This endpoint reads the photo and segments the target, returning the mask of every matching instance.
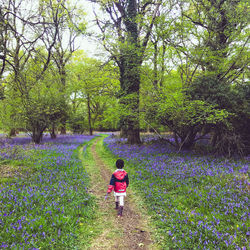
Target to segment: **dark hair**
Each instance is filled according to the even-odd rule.
[[[124,161],[122,159],[118,159],[116,162],[116,166],[118,169],[122,169],[124,166]]]

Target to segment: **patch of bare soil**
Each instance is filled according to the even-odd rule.
[[[107,220],[109,220],[109,228],[105,228],[102,233],[93,243],[90,249],[152,249],[152,241],[149,233],[147,229],[147,223],[138,210],[132,200],[130,196],[130,192],[128,187],[127,197],[125,199],[125,204],[123,213],[123,217],[117,217],[115,208],[115,204],[113,195],[111,194],[107,201],[103,201],[111,176],[111,171],[107,168],[102,160],[97,153],[95,149],[96,143],[91,147],[91,152],[96,162],[96,166],[99,170],[100,178],[98,178],[98,184],[92,189],[92,193],[99,198],[99,206]]]

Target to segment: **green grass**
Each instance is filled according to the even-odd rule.
[[[93,240],[93,238],[97,237],[101,232],[102,230],[102,224],[98,224],[98,219],[100,215],[97,204],[96,203],[96,199],[97,198],[92,195],[94,203],[94,206],[92,207],[91,218],[89,218],[86,222],[85,219],[81,219],[80,224],[79,222],[80,228],[80,240],[79,247],[82,249],[88,249],[90,246]],[[87,172],[90,177],[88,185],[88,188],[92,187],[91,186],[91,180],[90,182],[91,177],[94,173],[91,171],[96,170],[95,165],[95,161],[90,151],[90,149],[93,144],[95,139],[93,139],[84,146],[80,148],[78,155],[79,159],[82,161],[83,167]]]
[[[132,181],[132,178],[130,178],[130,182],[129,186],[127,190],[127,195],[135,206],[135,208],[140,215],[141,215],[143,220],[146,221],[147,226],[148,228],[147,229],[150,233],[154,241],[154,245],[151,245],[152,249],[161,249],[161,248],[160,244],[158,244],[161,240],[159,239],[162,239],[162,235],[158,233],[156,229],[158,225],[151,218],[152,214],[150,212],[142,194],[141,193],[141,189],[139,185],[138,187],[138,183]],[[109,136],[105,135],[101,135],[102,139],[102,140],[98,141],[96,149],[97,153],[99,154],[106,165],[110,170],[112,173],[116,168],[115,164],[118,157],[113,154],[112,153],[104,144],[103,139]],[[127,171],[129,176],[133,176],[135,173],[135,169],[130,166],[129,167],[129,162],[128,162],[124,159],[123,159],[125,163],[124,169]]]
[[[111,208],[107,207],[103,210],[97,205],[98,201],[103,202],[105,192],[103,192],[103,195],[95,197],[95,202],[96,206],[92,214],[93,217],[91,223],[87,224],[81,226],[81,242],[80,246],[86,249],[94,242],[96,248],[101,247],[105,247],[100,244],[105,244],[103,241],[99,242],[95,240],[103,234],[106,240],[112,239],[114,242],[116,238],[120,236],[121,231],[114,227],[114,218],[107,217]],[[82,148],[79,153],[79,158],[82,160],[84,168],[92,180],[89,186],[95,189],[100,189],[101,186],[105,185],[104,181],[101,176],[99,167],[97,165],[96,161],[91,153],[91,148],[95,140],[91,140],[88,144],[86,148]],[[96,148],[99,154],[101,147],[102,141],[97,138],[98,142]],[[101,156],[103,160],[103,155],[98,155]]]

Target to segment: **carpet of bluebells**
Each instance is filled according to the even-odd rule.
[[[164,249],[249,249],[249,237],[250,233],[249,212],[249,159],[237,160],[231,160],[217,157],[196,155],[190,152],[177,152],[166,144],[155,141],[151,137],[144,138],[145,143],[139,146],[131,145],[127,145],[120,139],[109,137],[105,139],[105,144],[117,157],[121,157],[127,161],[126,170],[128,171],[132,183],[144,197],[157,228],[157,236]]]
[[[87,218],[91,210],[92,199],[87,192],[87,188],[88,178],[87,173],[83,170],[81,162],[78,158],[78,154],[77,147],[93,138],[89,136],[84,136],[64,135],[52,140],[47,137],[44,138],[42,144],[38,145],[32,144],[29,138],[1,139],[0,144],[0,168],[10,164],[25,166],[29,167],[29,175],[22,175],[7,182],[0,182],[0,248],[17,249],[64,249],[68,248],[72,249],[77,243],[78,224],[83,222],[82,220]]]

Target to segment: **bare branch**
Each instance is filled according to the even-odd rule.
[[[151,22],[147,30],[146,34],[142,43],[142,52],[144,53],[145,50],[150,37],[150,33],[151,34],[154,23],[157,16],[158,11],[161,3],[161,1],[159,1],[156,5],[152,18]]]
[[[243,46],[237,56],[234,61],[228,69],[220,78],[220,80],[224,78],[231,70],[235,65],[237,61],[241,55],[241,54],[245,47],[247,45],[250,38],[250,36],[248,36]],[[243,66],[242,71],[243,69],[248,63],[246,63],[244,67]]]

